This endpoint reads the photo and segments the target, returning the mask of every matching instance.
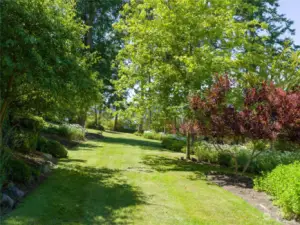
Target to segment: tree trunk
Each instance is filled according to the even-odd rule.
[[[94,109],[95,115],[95,125],[97,128],[98,124],[98,114],[96,105]]]
[[[118,121],[118,113],[116,113],[115,117],[113,130],[116,131],[117,131]]]
[[[249,160],[247,162],[243,169],[242,174],[244,174],[246,172],[250,165],[253,159],[254,154],[255,152],[255,148],[254,150],[253,148],[252,153]]]
[[[142,118],[139,124],[138,128],[138,132],[141,133],[143,132],[143,118]]]
[[[186,159],[190,159],[190,153],[191,143],[190,142],[191,136],[189,132],[187,135],[187,144],[186,148],[187,146],[186,153]]]
[[[151,105],[149,108],[149,125],[148,129],[151,130],[152,124],[152,116]],[[151,81],[151,77],[149,73],[148,78],[148,82],[150,85]]]
[[[10,95],[13,83],[14,77],[15,76],[11,75],[8,81],[7,86],[6,94],[5,94],[3,103],[2,104],[0,110],[0,129],[2,129],[4,120],[9,104],[9,95]]]
[[[84,17],[85,24],[90,27],[85,35],[84,41],[86,46],[89,46],[91,52],[93,45],[93,38],[92,40],[93,34],[93,30],[94,12],[93,3],[92,1],[88,1],[88,3]],[[81,114],[78,119],[78,123],[83,127],[85,127],[86,123],[87,113],[85,112]]]
[[[0,129],[2,129],[5,116],[9,105],[9,101],[7,97],[6,100],[5,98],[1,106],[0,113]]]
[[[149,110],[149,130],[151,130],[152,120],[152,112],[153,111]]]
[[[3,143],[2,131],[2,127],[0,127],[0,156],[1,154]]]
[[[90,27],[87,32],[85,36],[85,44],[90,47],[90,51],[93,47],[93,39],[92,41],[93,34],[93,30],[94,14],[93,3],[92,1],[88,1],[88,3],[85,14],[84,19],[86,25]]]
[[[78,124],[82,126],[84,128],[85,128],[86,122],[86,113],[82,113],[78,118]]]
[[[248,161],[244,168],[242,173],[245,173],[253,160],[254,159],[258,157],[259,155],[263,153],[263,151],[259,151],[256,155],[255,153],[256,151],[254,148],[253,150],[249,160]]]

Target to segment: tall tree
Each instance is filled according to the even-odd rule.
[[[157,112],[174,117],[188,109],[184,103],[189,92],[202,89],[211,84],[213,73],[225,73],[237,79],[243,78],[248,79],[244,74],[251,73],[256,74],[258,78],[278,80],[283,77],[286,83],[298,74],[296,66],[291,66],[293,48],[291,44],[281,41],[278,29],[284,24],[285,29],[279,30],[281,34],[290,29],[291,22],[276,13],[276,4],[269,6],[268,2],[231,0],[227,1],[194,1],[190,0],[182,1],[146,0],[142,1],[131,1],[124,6],[121,19],[114,27],[125,35],[124,41],[125,45],[118,55],[120,79],[116,83],[119,90],[138,90],[135,97],[144,107],[133,106],[139,110],[144,108],[149,111],[154,107],[159,106]],[[275,47],[281,43],[282,47]],[[270,57],[275,52],[274,57]]]
[[[23,0],[4,0],[0,2],[0,25],[1,29],[0,42],[1,74],[0,91],[1,95],[0,112],[0,131],[8,109],[14,104],[22,104],[29,103],[26,108],[34,111],[38,106],[31,103],[30,99],[41,99],[45,100],[46,109],[52,108],[49,102],[66,105],[88,105],[97,98],[94,90],[97,89],[98,84],[95,79],[95,74],[90,70],[93,59],[93,55],[83,53],[85,48],[82,42],[82,37],[88,28],[80,21],[76,19],[75,2],[57,0],[53,1],[45,0],[35,0],[31,1]],[[77,94],[81,91],[81,95]]]
[[[116,28],[125,34],[125,45],[118,56],[120,64],[119,68],[120,78],[117,84],[119,90],[138,89],[137,96],[143,104],[147,104],[146,109],[150,110],[151,106],[162,106],[159,110],[163,114],[176,117],[183,107],[182,105],[190,91],[200,89],[211,82],[212,74],[216,72],[224,72],[232,70],[236,67],[233,57],[235,48],[242,48],[245,41],[244,34],[247,30],[248,23],[237,23],[234,19],[238,4],[233,3],[237,1],[192,1],[178,1],[146,0],[142,2],[132,1],[125,5],[120,22],[116,24]]]
[[[278,10],[279,4],[279,0],[246,0],[242,6],[237,9],[235,18],[237,22],[241,22],[242,23],[256,20],[259,23],[249,24],[247,31],[245,34],[248,40],[240,51],[236,56],[240,61],[239,64],[241,69],[245,72],[253,75],[257,75],[257,78],[261,80],[271,80],[286,86],[289,88],[296,78],[297,69],[291,65],[292,54],[297,48],[290,37],[295,34],[295,30],[292,27],[293,21],[289,20],[285,15],[279,14]]]
[[[247,35],[251,36],[255,42],[259,42],[272,47],[280,47],[284,46],[286,41],[289,40],[291,46],[294,45],[292,40],[291,40],[290,36],[295,34],[295,29],[291,28],[294,22],[290,20],[283,14],[279,14],[278,10],[279,6],[279,0],[245,0],[242,7],[237,8],[236,15],[235,17],[237,21],[242,22],[256,20],[267,25],[263,28],[268,34],[269,38],[263,38],[260,33],[262,31],[262,27],[258,24],[250,26],[248,30]]]
[[[105,107],[112,107],[115,101],[120,100],[115,93],[115,89],[113,83],[110,81],[118,79],[117,72],[114,63],[115,58],[122,44],[120,34],[113,29],[112,24],[118,20],[119,12],[125,2],[121,0],[99,0],[93,1],[77,0],[77,11],[80,16],[90,28],[85,39],[86,45],[89,46],[92,52],[97,51],[101,58],[97,65],[93,68],[100,73],[98,79],[103,81],[103,87],[99,91],[103,96],[103,101],[94,106],[95,114],[95,120],[97,120],[97,112]]]

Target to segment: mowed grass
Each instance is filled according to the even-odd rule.
[[[184,162],[177,159],[183,154],[171,152],[161,149],[159,142],[145,139],[129,134],[104,132],[105,139],[98,139],[96,136],[69,152],[69,158],[60,161],[58,166],[50,177],[23,201],[9,216],[2,218],[1,225],[51,225],[111,224],[166,225],[184,225],[213,224],[228,225],[239,224],[244,225],[249,224],[258,225],[273,224],[277,223],[254,208],[240,198],[217,186],[209,183],[205,180],[204,172],[212,168]]]

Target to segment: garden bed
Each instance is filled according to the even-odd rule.
[[[18,204],[22,202],[23,199],[43,182],[51,173],[51,167],[58,162],[55,158],[48,159],[47,156],[40,152],[36,151],[29,154],[14,153],[14,157],[27,163],[26,164],[37,168],[41,171],[40,175],[35,177],[31,176],[29,181],[27,183],[11,182],[11,181],[4,183],[1,193],[0,206],[0,216],[10,213]],[[8,204],[4,201],[1,201],[3,193],[6,197],[8,197],[13,201]]]
[[[282,217],[282,213],[279,207],[274,206],[272,202],[272,198],[263,192],[258,192],[253,189],[253,179],[245,176],[225,174],[213,172],[208,174],[207,173],[207,177],[208,181],[219,186],[232,193],[240,197],[246,201],[250,204],[264,213],[266,217],[270,217],[275,219],[280,222],[287,225],[299,225],[300,223],[294,220],[290,221],[286,220]]]

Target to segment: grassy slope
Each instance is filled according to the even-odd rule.
[[[0,223],[4,225],[29,224],[55,225],[62,224],[66,225],[85,224],[152,224],[156,225],[161,224],[183,225],[188,224],[256,224],[277,224],[265,216],[238,197],[214,185],[208,184],[203,178],[203,172],[209,169],[202,166],[185,163],[177,159],[180,154],[161,150],[159,142],[146,140],[132,135],[105,133],[105,139],[100,140],[96,139],[88,141],[77,148],[69,152],[69,158],[61,161],[51,177],[47,180],[33,193],[26,197],[25,201],[12,213]]]

